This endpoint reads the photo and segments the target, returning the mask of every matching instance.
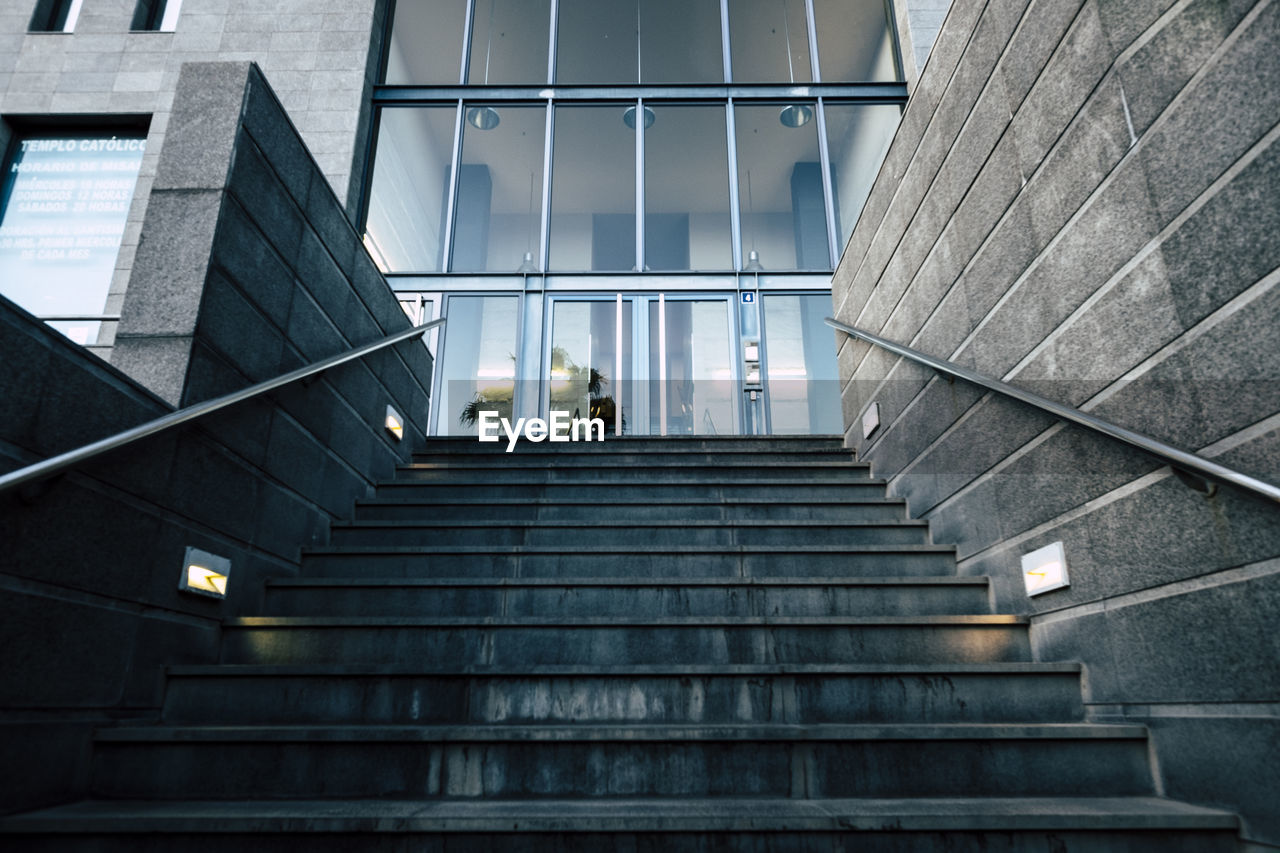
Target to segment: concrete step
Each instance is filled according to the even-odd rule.
[[[535,617],[796,616],[893,616],[991,613],[988,579],[974,578],[870,579],[829,578],[601,579],[584,578],[544,579],[420,579],[298,578],[268,580],[262,616],[468,616]]]
[[[855,463],[853,451],[845,448],[815,449],[798,451],[780,450],[767,452],[717,451],[673,451],[665,449],[642,451],[613,447],[607,452],[590,449],[584,444],[565,445],[553,452],[525,452],[523,441],[514,452],[507,453],[505,440],[499,453],[491,449],[457,450],[446,452],[416,452],[411,460],[414,466],[445,468],[468,467],[503,468],[514,465],[524,467],[654,467],[725,466],[754,468],[762,464],[781,465],[838,464],[866,469],[866,464]]]
[[[311,725],[653,723],[675,724],[984,723],[1073,722],[1083,719],[1079,664],[900,665],[759,665],[611,667],[463,668],[432,669],[400,665],[364,666],[170,666],[162,718],[168,724],[235,725]]]
[[[274,801],[84,801],[0,820],[5,849],[107,853],[169,853],[177,848],[213,853],[352,853],[473,851],[594,853],[626,847],[635,851],[789,853],[979,853],[1235,853],[1237,819],[1231,814],[1153,797],[923,798],[903,799],[850,799],[734,798],[663,800],[659,810],[652,799],[407,799]]]
[[[92,786],[93,796],[158,799],[207,799],[393,797],[740,797],[1121,796],[1153,793],[1146,730],[1139,726],[1074,724],[1035,725],[745,726],[366,726],[128,727],[101,729],[96,736]]]
[[[522,439],[511,454],[506,454],[507,441],[481,443],[476,436],[431,437],[424,442],[419,452],[426,454],[479,453],[486,452],[504,456],[554,454],[565,452],[617,453],[757,453],[765,455],[782,452],[851,452],[843,444],[841,435],[732,436],[626,436],[608,436],[604,442],[532,442]]]
[[[637,664],[976,663],[1030,661],[1027,622],[1011,616],[970,615],[958,616],[850,618],[824,617],[679,617],[647,619],[512,619],[372,617],[251,617],[229,620],[224,624],[221,663],[283,664],[434,663],[520,667],[562,664],[623,666]]]
[[[855,498],[818,502],[686,500],[655,503],[623,500],[623,496],[615,496],[607,501],[563,500],[555,502],[506,498],[402,499],[365,499],[356,501],[355,520],[427,520],[552,521],[614,521],[619,522],[721,520],[730,521],[780,521],[813,520],[862,522],[907,520],[906,505],[902,500],[881,498]]]
[[[756,522],[711,521],[646,521],[622,522],[589,521],[567,522],[533,521],[488,522],[480,521],[364,520],[331,524],[331,544],[336,547],[357,546],[472,545],[558,547],[567,550],[589,550],[598,545],[634,549],[698,546],[761,546],[788,547],[800,545],[930,545],[928,523],[911,520],[874,522],[778,521]]]
[[[626,479],[607,481],[583,479],[524,482],[483,471],[481,476],[464,477],[454,472],[447,481],[401,479],[381,482],[376,485],[375,496],[379,499],[415,499],[438,500],[456,497],[471,500],[494,498],[555,503],[563,500],[607,503],[622,500],[644,503],[696,500],[806,502],[872,498],[885,498],[886,485],[883,480],[847,477],[829,483],[802,479],[740,479],[726,480],[690,478],[683,482],[660,482]]]
[[[469,482],[499,479],[504,483],[520,484],[602,482],[625,488],[637,483],[672,484],[712,484],[739,481],[776,481],[801,480],[812,483],[837,483],[870,479],[869,465],[850,462],[815,462],[800,464],[761,462],[748,466],[719,465],[714,463],[690,465],[657,465],[645,463],[613,466],[596,463],[557,465],[511,462],[503,465],[449,465],[411,464],[397,468],[396,480],[406,482]]]
[[[572,549],[536,546],[366,546],[311,548],[303,551],[303,574],[308,577],[413,578],[566,578],[729,578],[813,577],[820,578],[947,577],[956,575],[954,546],[928,545],[755,546],[688,546],[647,549],[615,547],[602,543]]]

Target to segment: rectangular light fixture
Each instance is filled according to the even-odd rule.
[[[1069,583],[1063,542],[1059,541],[1022,556],[1021,564],[1027,595],[1032,596],[1067,587]]]
[[[225,598],[231,566],[230,560],[193,547],[187,547],[185,552],[182,571],[179,581],[180,590],[218,598]]]
[[[386,409],[386,413],[384,425],[387,431],[398,441],[403,439],[404,430],[403,419],[395,409],[389,404]]]
[[[878,402],[872,402],[864,412],[861,421],[864,440],[870,437],[880,427],[880,406]]]

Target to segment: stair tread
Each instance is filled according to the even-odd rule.
[[[303,725],[163,725],[100,728],[94,735],[99,742],[302,742],[532,742],[694,742],[835,741],[1042,740],[1146,740],[1147,728],[1139,724],[1059,723],[995,723],[821,724],[768,723],[732,724],[620,724],[610,723],[391,725],[307,724]]]
[[[928,528],[928,522],[911,519],[862,520],[790,520],[784,519],[750,520],[731,519],[715,520],[632,520],[623,521],[577,520],[458,520],[408,519],[366,519],[331,523],[331,529],[424,528],[456,529],[461,528],[518,528],[541,529],[555,528],[622,529],[652,528],[667,529],[767,528],[784,527],[821,528],[858,528],[893,527]]]
[[[493,626],[498,627],[609,627],[632,626],[679,627],[733,627],[822,626],[935,626],[968,625],[1027,626],[1030,620],[1019,616],[1000,614],[965,614],[959,615],[857,617],[835,616],[802,616],[780,617],[754,616],[658,617],[625,619],[620,617],[393,617],[258,616],[233,618],[223,621],[227,627],[409,627]]]
[[[86,800],[0,819],[0,833],[43,832],[51,833],[193,831],[203,833],[237,833],[263,831],[393,833],[455,831],[588,831],[725,831],[757,828],[798,831],[1062,830],[1235,829],[1239,820],[1228,812],[1155,797],[1125,797],[817,799],[778,798],[618,799],[532,799],[336,800],[162,801]]]
[[[771,506],[779,504],[789,504],[799,506],[854,505],[882,505],[905,506],[905,500],[899,498],[862,496],[849,496],[839,499],[829,497],[816,499],[785,498],[774,500],[719,498],[664,498],[612,496],[607,500],[527,498],[483,498],[459,496],[445,500],[435,500],[428,498],[361,498],[356,500],[356,506],[450,506],[454,505],[551,506],[569,505],[600,506],[719,506],[723,505],[744,506]]]
[[[800,544],[796,545],[740,544],[665,546],[644,549],[643,554],[683,554],[696,553],[713,554],[736,553],[774,553],[785,554],[808,553],[937,553],[955,554],[955,545],[882,543],[862,545],[853,544],[829,545]],[[463,553],[474,554],[497,553],[535,553],[544,554],[583,553],[582,548],[567,549],[561,546],[531,545],[433,545],[370,546],[366,545],[334,546],[319,546],[302,549],[303,554],[379,553],[396,554],[431,553]],[[590,554],[614,553],[637,554],[635,546],[610,546],[606,543],[592,543]]]
[[[623,483],[629,489],[652,487],[686,487],[705,486],[726,487],[749,486],[796,486],[808,488],[839,487],[848,485],[882,487],[887,486],[887,480],[868,477],[852,478],[846,481],[817,481],[800,478],[736,478],[720,481],[713,478],[681,482],[637,481],[620,477],[616,480],[599,478],[591,479],[571,479],[563,478],[524,484],[531,485],[565,487],[580,486],[616,487]],[[395,487],[407,487],[420,488],[424,486],[450,487],[464,484],[503,485],[491,475],[485,477],[430,480],[412,480],[402,479],[380,480],[375,484],[378,488]],[[703,466],[715,469],[720,466]]]
[[[679,587],[829,587],[929,586],[934,587],[987,587],[989,582],[988,576],[954,577],[934,577],[890,576],[875,578],[851,577],[697,577],[683,578],[676,576],[666,578],[563,576],[559,577],[500,578],[323,578],[303,577],[266,579],[267,587],[336,588],[477,587],[631,587],[654,588]]]
[[[923,676],[977,674],[1078,674],[1083,670],[1080,663],[994,662],[990,663],[920,664],[675,664],[599,665],[536,665],[520,667],[484,665],[445,667],[433,664],[194,664],[169,666],[166,670],[170,676],[231,676],[254,677],[290,676],[387,676],[412,675],[474,677],[584,677],[703,676],[821,676],[864,675]]]

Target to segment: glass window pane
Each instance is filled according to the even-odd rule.
[[[836,357],[832,333],[822,320],[833,311],[830,293],[806,295],[785,295],[765,294],[762,301],[765,315],[766,397],[769,408],[772,434],[841,434],[843,426]]]
[[[557,270],[625,271],[635,269],[635,132],[624,120],[626,105],[557,107],[555,112],[550,249],[550,267]]]
[[[441,379],[438,393],[436,435],[477,435],[479,412],[497,411],[500,417],[512,419],[518,332],[519,298],[515,296],[451,296],[448,300],[443,352],[440,363]]]
[[[637,0],[560,0],[557,33],[556,81],[560,83],[635,83],[638,79],[638,37],[639,18]]]
[[[737,430],[734,403],[739,392],[733,381],[728,300],[665,300],[665,327],[660,326],[662,304],[655,300],[649,303],[650,393],[650,434],[662,433],[663,406],[665,397],[666,435],[694,434],[699,435],[734,434]],[[665,359],[665,383],[660,381],[663,366],[658,359]],[[661,347],[665,336],[665,352]]]
[[[452,267],[455,271],[515,272],[527,263],[532,267],[538,264],[546,113],[544,107],[477,106],[467,107],[456,203]]]
[[[813,105],[799,102],[787,105],[739,106],[736,110],[738,173],[744,266],[752,267],[750,252],[757,252],[758,263],[766,270],[831,269],[821,169]],[[783,124],[783,118],[804,123],[794,127]]]
[[[452,148],[456,109],[452,107],[386,109],[381,114],[366,227],[366,245],[385,272],[433,272],[441,269],[445,221],[445,207],[452,161]]]
[[[842,246],[847,243],[898,126],[901,110],[896,105],[860,105],[827,103],[825,110],[837,226]]]
[[[640,42],[641,46],[640,79],[646,83],[668,83],[723,82],[724,76],[719,0],[644,0],[640,5]]]
[[[468,82],[472,84],[525,84],[546,82],[550,17],[550,0],[476,0],[468,74]]]
[[[729,21],[733,76],[736,82],[811,82],[812,78],[804,0],[729,0]]]
[[[813,0],[822,82],[892,81],[898,79],[897,66],[894,57],[895,49],[889,25],[888,10],[884,0]]]
[[[646,266],[652,270],[729,270],[732,265],[726,124],[723,106],[653,106],[654,122],[645,134],[645,242]]]
[[[0,293],[37,316],[103,314],[145,146],[145,138],[135,136],[98,138],[89,137],[29,138],[21,140],[0,184]],[[70,321],[54,325],[82,346],[96,343],[99,323],[90,321]]]
[[[402,0],[395,4],[395,13],[388,50],[385,82],[389,84],[457,84],[461,76],[462,52],[465,35],[465,17],[468,0]]]

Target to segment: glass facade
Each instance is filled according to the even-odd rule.
[[[426,292],[447,316],[477,300],[508,299],[510,318],[510,404],[522,416],[543,416],[554,405],[621,414],[611,428],[623,432],[687,433],[834,430],[829,407],[805,408],[835,360],[831,335],[808,322],[829,300],[829,276],[868,195],[906,98],[887,1],[872,0],[398,0],[391,20],[382,80],[373,95],[375,126],[365,200],[366,244],[408,302]],[[468,400],[495,386],[478,382],[486,344],[453,329],[442,337],[441,374],[449,382],[472,381]],[[786,370],[805,370],[788,385],[769,373],[749,401],[765,404],[757,417],[744,401],[744,340],[785,351]],[[437,417],[438,433],[466,428],[453,413]],[[457,390],[436,397],[441,407],[459,408]],[[799,333],[767,332],[770,313],[780,329]],[[626,350],[625,365],[604,363]]]

